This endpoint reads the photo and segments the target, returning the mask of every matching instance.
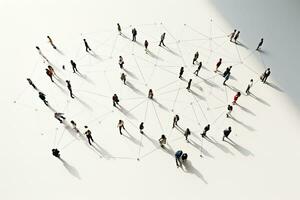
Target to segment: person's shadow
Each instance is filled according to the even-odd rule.
[[[79,179],[81,179],[80,175],[77,169],[65,161],[64,159],[60,158],[59,159],[62,163],[63,165],[71,175]]]
[[[195,168],[192,164],[191,161],[187,160],[182,163],[184,167],[185,168],[182,168],[184,172],[193,174],[197,176],[199,178],[206,184],[208,184],[208,183],[204,177],[200,172],[200,171]]]
[[[226,139],[228,140],[223,140],[229,144],[243,155],[246,156],[253,156],[253,153],[245,148],[239,145],[229,138]]]

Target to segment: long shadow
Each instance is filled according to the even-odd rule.
[[[235,121],[237,123],[241,125],[247,129],[247,130],[252,131],[254,131],[257,130],[253,128],[253,127],[246,124],[241,121],[240,121],[233,117],[230,118]]]
[[[191,139],[189,139],[189,144],[190,144],[194,147],[199,150],[201,154],[199,155],[202,155],[202,153],[206,156],[212,158],[214,158],[214,156],[213,156],[205,149],[201,146]]]
[[[65,161],[64,159],[60,158],[59,159],[63,164],[63,165],[67,170],[70,174],[79,179],[81,179],[80,175],[77,169]]]
[[[155,59],[162,61],[163,61],[165,60],[155,54],[149,50],[147,51],[147,55],[148,55]]]
[[[96,54],[93,50],[89,52],[90,55],[96,59],[100,61],[104,61],[103,60],[97,53]]]
[[[140,95],[145,96],[145,94],[141,91],[135,87],[133,86],[135,85],[131,84],[132,83],[128,81],[127,80],[126,85],[130,88],[136,93]]]
[[[93,108],[81,99],[75,95],[74,95],[77,100],[85,107],[91,111],[93,111]]]
[[[245,107],[242,106],[238,104],[235,104],[241,108],[241,110],[242,110],[254,116],[255,116],[257,115],[250,110]]]
[[[123,69],[126,73],[127,74],[131,77],[137,80],[139,79],[137,78],[139,77],[135,76],[135,74],[128,70],[124,68]]]
[[[158,106],[164,110],[169,112],[169,109],[162,104],[158,102],[155,98],[151,99],[156,103],[158,104]]]
[[[246,156],[254,156],[252,152],[241,146],[237,144],[232,140],[230,138],[226,138],[229,140],[223,140],[229,144],[243,155]]]
[[[95,150],[101,154],[104,158],[109,159],[114,158],[114,156],[112,155],[98,144],[97,142],[92,143],[96,145],[92,145],[95,149]]]
[[[269,82],[266,82],[267,86],[268,85],[274,89],[281,92],[285,92],[283,90],[274,84]]]
[[[144,134],[144,137],[148,139],[156,148],[160,148],[160,145],[157,143],[159,142],[151,138],[146,134],[144,132],[143,136]]]
[[[161,47],[170,53],[178,57],[182,57],[181,56],[170,48],[166,46],[163,46]]]
[[[122,33],[120,36],[131,41],[131,39],[124,34]]]
[[[236,78],[232,75],[230,75],[229,79],[231,80],[235,80],[236,82],[237,78]]]
[[[174,157],[175,156],[175,152],[173,148],[167,143],[166,147],[167,145],[168,147],[169,148],[165,147],[161,148],[164,152],[168,153],[171,157]]]
[[[54,83],[57,87],[57,88],[63,92],[64,94],[68,94],[68,93],[65,89],[55,82]]]
[[[78,72],[74,74],[76,74],[76,75],[85,80],[89,83],[95,85],[95,83],[89,78],[88,77],[88,76],[79,72]]]
[[[183,134],[184,134],[185,130],[181,128],[181,127],[177,125],[178,126],[175,126],[176,129]]]
[[[247,46],[239,41],[236,43],[236,44],[240,46],[246,48],[244,49],[249,49]]]
[[[260,49],[256,50],[260,53],[267,55],[269,54],[268,51]]]
[[[206,184],[207,184],[209,183],[205,180],[204,176],[200,173],[200,171],[195,168],[192,164],[190,160],[185,160],[187,161],[183,162],[184,170],[184,172],[193,174],[197,176],[199,178]]]
[[[270,107],[271,105],[269,103],[262,99],[251,93],[250,94],[249,96],[253,98],[261,103]]]
[[[143,148],[143,144],[138,140],[134,137],[125,129],[125,131],[127,134],[128,135],[123,134],[123,136],[131,141],[135,144],[139,146],[142,146]]]
[[[202,92],[203,90],[203,88],[197,84],[194,84],[193,87],[196,88]]]
[[[62,50],[61,50],[58,48],[54,49],[60,54],[64,56],[65,55]]]
[[[224,153],[228,153],[232,155],[234,155],[227,147],[217,142],[214,138],[206,136],[206,137],[203,138],[205,139],[209,142],[213,144],[218,148],[224,152]]]
[[[240,90],[233,86],[227,84],[227,87],[233,91],[236,92],[240,92]]]
[[[196,97],[201,100],[206,100],[206,98],[200,95],[192,90],[189,91]]]
[[[119,105],[119,107],[115,107],[126,116],[132,119],[138,119],[136,117],[123,107],[124,106]]]
[[[203,79],[204,78],[197,76],[203,80],[204,83],[211,87],[220,88],[221,88],[221,87],[213,82],[209,81],[205,79]]]

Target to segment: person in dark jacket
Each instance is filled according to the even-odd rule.
[[[206,137],[207,132],[210,130],[210,124],[208,124],[208,125],[204,127],[203,133],[201,135],[202,137]]]
[[[226,128],[223,132],[224,135],[223,136],[222,140],[224,141],[225,138],[228,138],[229,134],[230,136],[231,131],[231,127],[229,126],[227,130]]]
[[[261,40],[258,45],[256,49],[257,51],[260,50],[261,46],[263,45],[264,39],[262,37]]]

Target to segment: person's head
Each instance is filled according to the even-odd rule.
[[[37,45],[36,48],[37,50],[41,50],[40,49]]]
[[[117,23],[118,26],[121,24]]]
[[[253,79],[251,79],[250,82],[253,82]]]
[[[50,39],[50,36],[47,36],[48,39]]]
[[[265,39],[261,38],[261,42],[262,41]]]
[[[242,94],[239,92],[237,92],[237,95],[240,96]]]
[[[234,29],[234,33],[235,32],[238,30]]]
[[[210,127],[210,124],[206,125],[209,127]]]
[[[73,124],[75,123],[73,120],[69,121]]]
[[[228,130],[231,130],[231,126],[230,127],[229,125]]]
[[[231,66],[228,68],[231,69],[233,67]]]
[[[84,40],[85,43],[86,41],[86,39],[82,39]]]
[[[222,58],[220,58],[219,61],[222,61]]]
[[[267,68],[268,71],[270,71],[270,68]]]
[[[163,133],[161,137],[161,138],[165,139],[166,137]]]
[[[239,31],[236,33],[239,34],[241,32]]]
[[[86,125],[83,127],[87,129],[89,127]]]

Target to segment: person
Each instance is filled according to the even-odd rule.
[[[62,69],[65,70],[65,65],[62,65]]]
[[[231,127],[229,126],[227,130],[226,128],[223,132],[224,135],[223,136],[222,140],[224,141],[225,138],[228,138],[229,134],[230,136],[231,131]]]
[[[153,90],[151,89],[149,89],[148,96],[149,99],[153,99]]]
[[[198,75],[198,74],[202,66],[202,62],[200,60],[198,67],[195,71],[194,73],[197,77]]]
[[[60,123],[63,123],[63,120],[67,119],[63,116],[64,114],[65,113],[60,113],[56,112],[55,111],[54,116]]]
[[[177,126],[177,124],[179,120],[179,116],[176,114],[173,119],[173,124],[172,128],[175,128],[173,127]]]
[[[122,135],[122,130],[121,132],[122,128],[125,130],[124,123],[124,121],[123,120],[119,120],[118,124],[117,125],[117,126],[119,129],[120,134]]]
[[[148,54],[148,46],[149,44],[147,40],[145,40],[144,45],[146,54],[147,52]]]
[[[136,42],[134,41],[136,41],[137,31],[134,27],[132,30],[132,41]]]
[[[217,73],[218,69],[222,63],[222,58],[220,58],[216,65],[215,73],[216,71]]]
[[[36,90],[37,90],[37,88],[30,78],[27,78],[28,83]]]
[[[188,137],[191,133],[189,128],[187,128],[185,132],[184,131],[184,135],[187,142],[188,141]]]
[[[232,68],[232,66],[228,66],[230,67],[227,67],[223,74],[223,78],[224,77],[228,74],[226,73],[230,73]]]
[[[123,82],[125,86],[126,84],[126,77],[125,73],[122,73],[121,75],[121,79]]]
[[[239,38],[240,31],[238,31],[234,37],[234,43],[238,44],[237,43],[237,39]]]
[[[78,133],[79,133],[79,129],[78,129],[76,124],[72,119],[70,122],[74,130]]]
[[[88,52],[93,50],[89,47],[89,46],[86,40],[87,39],[83,39],[86,50],[86,52],[90,53]]]
[[[258,45],[256,49],[257,51],[260,50],[261,46],[263,45],[264,39],[262,37],[261,40]]]
[[[191,83],[192,83],[192,79],[189,79],[188,85],[186,89],[189,91],[190,91]]]
[[[92,137],[91,132],[88,128],[88,126],[86,126],[84,127],[88,130],[85,131],[86,138],[87,136],[88,142],[91,146],[92,145],[91,142],[91,141],[94,142],[93,138]]]
[[[163,33],[161,36],[160,42],[159,45],[160,47],[161,45],[165,46],[164,41],[166,33]]]
[[[68,90],[69,90],[71,98],[74,98],[73,91],[72,93],[72,88],[71,84],[69,80],[66,80]]]
[[[239,93],[238,91],[234,97],[234,101],[231,103],[236,104],[236,102],[241,95],[240,91]]]
[[[165,144],[166,144],[166,140],[167,140],[166,136],[164,134],[160,136],[162,137],[159,139],[159,140],[160,145],[163,149]]]
[[[270,69],[271,68],[267,68],[267,70],[263,73],[261,77],[261,81],[264,83],[266,83],[266,81],[270,74],[271,74]]]
[[[40,55],[41,56],[49,63],[50,63],[46,56],[44,55],[38,46],[36,46],[36,48],[38,51],[38,52]]]
[[[199,56],[199,53],[197,51],[194,55],[193,62],[192,61],[193,65],[194,65],[194,64],[197,60]]]
[[[48,64],[48,68],[53,75],[53,76],[56,75],[57,76],[55,72],[53,67],[49,65]]]
[[[124,61],[122,56],[119,56],[119,65],[121,69],[123,69]]]
[[[47,68],[44,70],[46,70],[46,74],[49,76],[51,81],[54,82],[53,77],[53,72]]]
[[[234,30],[231,34],[227,35],[230,37],[230,41],[231,43],[233,38],[234,38],[236,31],[236,29],[234,29]]]
[[[49,105],[47,100],[46,99],[46,95],[44,93],[40,92],[39,93],[39,98],[43,101],[46,106],[48,106]]]
[[[225,74],[223,85],[226,85],[227,80],[230,78],[231,73],[230,70],[227,74],[226,72],[226,76]]]
[[[77,68],[77,67],[76,63],[72,60],[70,60],[71,66],[72,64],[73,73],[79,72]]]
[[[181,159],[181,155],[182,157],[183,151],[182,150],[178,150],[177,152],[176,150],[175,157],[177,167],[180,167],[182,164]]]
[[[117,24],[117,28],[120,35],[122,35],[121,28],[120,24],[118,22]]]
[[[113,106],[116,107],[116,105],[119,105],[119,99],[117,95],[115,93],[112,98],[113,102]]]
[[[54,49],[57,49],[52,40],[50,37],[51,36],[47,36],[49,42]]]
[[[56,149],[52,149],[52,155],[58,158],[60,158],[60,151],[59,150],[55,148]]]
[[[144,122],[141,122],[140,126],[139,124],[139,129],[141,134],[144,134],[143,130],[144,128]]]
[[[204,127],[203,133],[201,135],[202,137],[206,137],[206,133],[210,130],[210,124],[208,124],[208,125]]]
[[[233,109],[233,106],[229,105],[228,104],[227,109],[228,111],[226,115],[227,118],[231,117],[231,113]]]
[[[188,157],[188,154],[187,153],[183,153],[181,157],[182,161],[183,164],[187,159]]]
[[[184,67],[181,67],[180,70],[179,75],[180,80],[181,79],[184,72]]]
[[[246,94],[249,95],[250,93],[250,89],[253,85],[253,79],[251,79],[249,84],[247,86],[246,90]]]

